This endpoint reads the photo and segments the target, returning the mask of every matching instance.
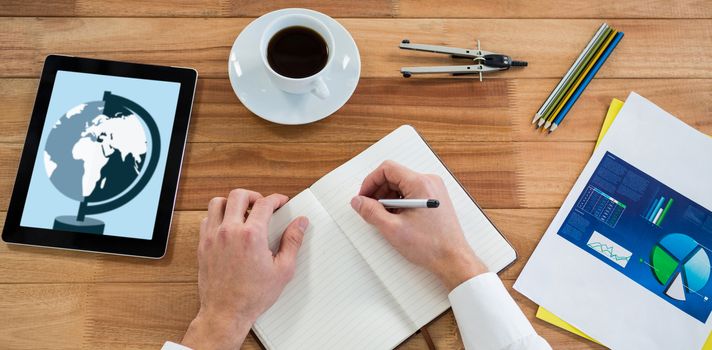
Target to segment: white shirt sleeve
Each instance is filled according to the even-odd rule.
[[[162,350],[192,350],[191,348],[175,343],[168,341],[167,342],[166,341],[161,349]]]
[[[538,335],[495,273],[489,272],[474,277],[460,285],[450,292],[449,298],[465,348],[471,350],[551,350],[550,346],[543,338]]]

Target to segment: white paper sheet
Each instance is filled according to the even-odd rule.
[[[700,349],[712,329],[709,319],[704,324],[685,313],[618,271],[556,234],[596,168],[607,151],[613,154],[707,209],[712,209],[712,140],[635,93],[631,93],[608,133],[589,161],[513,287],[537,303],[609,347],[616,349]]]

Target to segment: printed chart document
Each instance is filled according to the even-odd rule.
[[[709,283],[712,234],[712,140],[636,94],[632,92],[599,147],[595,151],[516,282],[514,288],[572,325],[609,347],[617,349],[701,349],[712,329],[709,318],[712,307],[712,283]]]
[[[515,260],[516,255],[512,247],[497,230],[414,129],[409,126],[402,126],[357,156],[320,179],[309,188],[297,195],[273,215],[269,229],[270,248],[276,250],[283,230],[296,216],[305,215],[311,220],[297,259],[297,267],[294,279],[289,283],[276,303],[256,321],[253,330],[267,349],[387,349],[395,347],[424,325],[449,308],[447,292],[433,274],[412,264],[399,255],[373,227],[364,222],[350,206],[350,199],[357,194],[364,178],[385,160],[391,159],[419,172],[438,174],[442,177],[452,199],[468,242],[491,271],[500,271]]]

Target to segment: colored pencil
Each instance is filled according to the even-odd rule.
[[[552,124],[549,130],[550,133],[557,129],[573,105],[587,86],[603,65],[624,35],[624,32],[618,32],[598,61],[588,74],[571,98],[564,107]]]
[[[617,31],[613,30],[608,35],[608,36],[602,43],[585,67],[578,76],[575,81],[550,117],[548,118],[544,126],[545,130],[549,128],[556,117],[569,100],[572,95],[598,60],[617,33]]]
[[[591,39],[587,45],[574,62],[569,69],[564,77],[560,81],[542,105],[532,120],[532,124],[536,123],[537,120],[541,118],[545,110],[562,88],[568,79],[579,65],[582,60],[598,38],[608,26],[606,23],[603,23]]]
[[[605,40],[613,30],[611,27],[605,29],[603,33],[597,38],[595,43],[587,53],[581,63],[576,69],[565,84],[563,89],[559,92],[551,104],[548,106],[539,122],[537,127],[543,126],[545,122],[551,119],[553,113],[562,102],[563,98],[570,89],[575,81],[601,47]]]

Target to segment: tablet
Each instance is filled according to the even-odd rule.
[[[198,72],[192,69],[147,65],[63,56],[51,55],[46,58],[2,235],[3,241],[11,243],[155,258],[165,255]]]

